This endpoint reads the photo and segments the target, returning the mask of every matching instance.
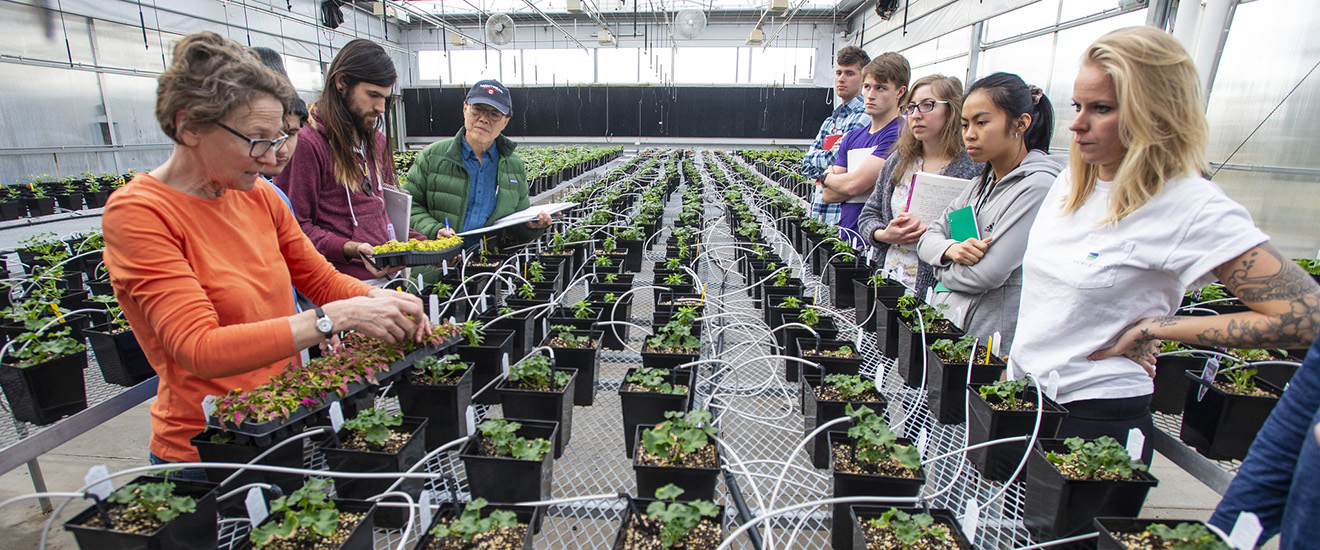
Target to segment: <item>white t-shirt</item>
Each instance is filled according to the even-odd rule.
[[[1248,210],[1228,197],[1218,186],[1198,176],[1170,180],[1159,195],[1118,223],[1104,225],[1110,201],[1111,182],[1098,182],[1092,195],[1075,213],[1064,214],[1062,204],[1071,187],[1070,170],[1064,169],[1050,189],[1033,224],[1023,261],[1023,283],[1016,336],[1012,353],[1015,372],[1029,372],[1046,386],[1051,372],[1058,372],[1057,402],[1064,403],[1078,400],[1129,398],[1152,393],[1152,380],[1139,365],[1122,355],[1092,362],[1087,356],[1114,344],[1122,331],[1143,318],[1170,314],[1177,309],[1186,288],[1203,286],[1215,280],[1210,271],[1270,239],[1254,225]]]

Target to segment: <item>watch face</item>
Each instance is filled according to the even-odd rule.
[[[324,333],[329,333],[333,327],[333,323],[331,319],[327,317],[322,317],[317,319],[316,326],[318,330]]]

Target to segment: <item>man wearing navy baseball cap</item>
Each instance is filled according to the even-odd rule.
[[[508,89],[497,80],[481,80],[468,91],[463,104],[464,125],[453,138],[431,144],[418,155],[406,178],[405,189],[412,194],[413,202],[410,225],[429,238],[443,237],[488,226],[494,221],[530,206],[527,178],[524,163],[514,152],[517,144],[501,134],[511,119],[512,101]],[[526,242],[538,236],[551,222],[550,216],[542,212],[535,220],[494,233],[505,243]],[[472,238],[470,245],[480,241]]]

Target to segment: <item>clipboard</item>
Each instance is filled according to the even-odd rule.
[[[823,150],[834,150],[835,146],[838,142],[843,136],[843,134],[834,134],[826,136],[823,142]]]
[[[961,242],[971,238],[980,239],[979,226],[973,209],[970,205],[947,213],[946,218],[951,239]],[[949,292],[951,291],[940,282],[933,288],[937,292]]]
[[[387,186],[382,188],[387,217],[395,232],[394,239],[403,242],[407,241],[412,200],[411,195]]]

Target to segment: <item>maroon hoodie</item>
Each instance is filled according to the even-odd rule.
[[[395,186],[396,179],[392,169],[377,174],[376,166],[370,164],[371,180],[376,183],[372,189],[355,192],[335,181],[333,173],[333,158],[327,136],[321,130],[320,117],[313,111],[310,123],[299,129],[297,146],[287,166],[275,179],[274,184],[285,192],[291,201],[296,218],[304,232],[316,247],[340,272],[365,280],[373,278],[361,259],[344,260],[343,247],[346,242],[353,241],[379,245],[389,240],[387,227],[388,219],[379,185]],[[393,167],[393,160],[387,156],[385,135],[376,131],[379,166]],[[400,241],[410,238],[425,239],[423,235],[409,228],[407,235],[402,234],[402,228],[395,228]]]

